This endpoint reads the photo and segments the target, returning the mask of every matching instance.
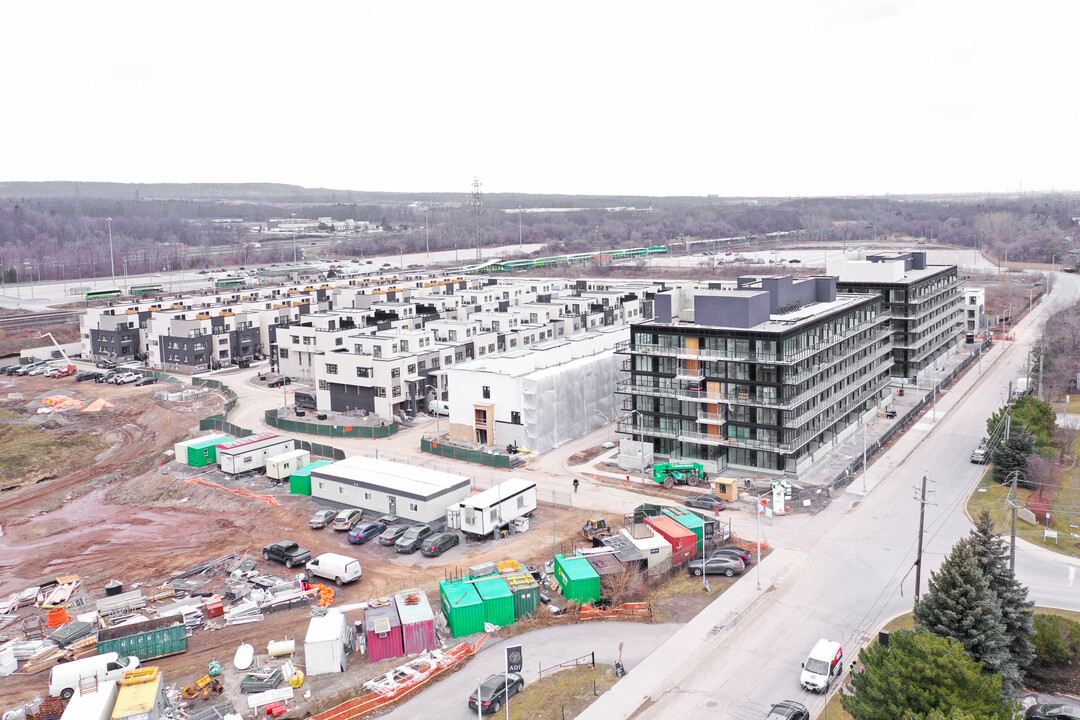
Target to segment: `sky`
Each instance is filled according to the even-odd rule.
[[[1080,3],[1069,0],[952,2],[948,0],[772,0],[647,3],[636,0],[557,2],[326,2],[6,0],[0,4],[0,64],[4,69],[0,181],[66,180],[132,182],[271,182],[352,190],[468,193],[477,177],[484,192],[632,195],[798,196],[1080,190],[1076,35],[1080,28]]]

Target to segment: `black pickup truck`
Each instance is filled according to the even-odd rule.
[[[263,548],[263,556],[264,560],[274,560],[283,563],[287,568],[291,568],[295,566],[302,565],[311,560],[311,554],[309,550],[301,547],[295,542],[286,540],[273,543]]]

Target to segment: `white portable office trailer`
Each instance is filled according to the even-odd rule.
[[[448,508],[447,515],[448,525],[467,534],[480,537],[494,534],[517,518],[529,515],[537,508],[537,495],[535,482],[514,478],[510,478],[489,489],[471,496]]]
[[[218,463],[222,471],[228,474],[236,474],[265,468],[268,458],[295,450],[295,440],[270,433],[253,435],[224,443],[217,446]]]
[[[470,480],[466,477],[395,462],[362,457],[351,457],[313,470],[311,474],[311,497],[327,501],[338,507],[362,508],[368,516],[385,514],[416,522],[434,522],[444,518],[449,507],[464,499],[470,493]]]
[[[265,474],[270,478],[278,480],[288,479],[291,474],[301,469],[310,463],[310,452],[306,450],[294,450],[270,457],[266,461]]]

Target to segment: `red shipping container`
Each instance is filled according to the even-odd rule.
[[[661,516],[645,517],[645,523],[667,540],[672,547],[673,557],[672,561],[676,565],[686,562],[696,556],[698,551],[698,539],[696,534],[673,519],[662,514]]]
[[[382,659],[403,657],[405,655],[401,623],[395,605],[392,601],[386,606],[370,607],[365,611],[365,629],[370,662],[374,663]]]
[[[407,656],[433,650],[438,647],[435,625],[435,617],[425,594],[421,589],[397,593],[394,597],[396,607],[402,628],[404,651]]]

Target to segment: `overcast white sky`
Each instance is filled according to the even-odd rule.
[[[0,64],[4,69],[0,180],[72,180],[131,182],[277,182],[358,190],[467,192],[475,175],[487,192],[753,196],[911,193],[1080,189],[1077,136],[1079,3],[1069,0],[981,1],[760,0],[689,2],[318,2],[7,0],[0,3]]]

